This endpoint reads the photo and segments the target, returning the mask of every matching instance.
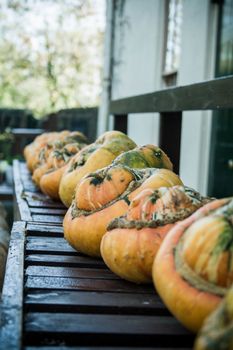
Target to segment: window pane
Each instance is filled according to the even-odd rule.
[[[229,75],[233,73],[233,0],[225,0],[222,10],[222,16],[220,28],[219,52],[219,56],[217,60],[217,69],[216,76],[222,76]]]
[[[165,57],[164,74],[168,74],[178,70],[180,57],[181,43],[181,36],[182,14],[182,0],[169,0],[168,13],[167,36]]]

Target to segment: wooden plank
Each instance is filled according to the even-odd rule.
[[[70,246],[68,242],[63,238],[57,237],[28,237],[26,241],[26,250],[27,254],[35,253],[58,254],[72,254],[76,253],[76,250]]]
[[[31,192],[29,191],[25,191],[25,193],[24,191],[25,197],[27,200],[38,201],[36,200],[41,201],[51,201],[53,203],[58,203],[54,201],[53,201],[48,197],[46,196],[42,193],[38,191],[38,193]]]
[[[135,284],[122,280],[109,280],[98,278],[100,279],[86,279],[55,277],[45,277],[27,276],[25,287],[31,289],[53,289],[62,290],[99,291],[113,292],[138,293],[148,293],[155,294],[153,286],[140,286],[142,285],[135,286]]]
[[[45,225],[42,223],[27,223],[26,229],[27,233],[27,236],[33,236],[52,237],[63,237],[64,233],[63,232],[63,228],[64,227],[55,225],[51,226]]]
[[[140,95],[117,100],[110,102],[109,110],[109,114],[119,115],[133,113],[156,112],[178,112],[188,110],[213,110],[233,108],[233,75],[204,82],[189,85],[170,88],[147,94]]]
[[[73,255],[61,255],[55,254],[51,255],[45,254],[32,254],[25,257],[25,263],[28,265],[39,265],[46,266],[77,267],[92,267],[105,268],[105,265],[106,266],[102,260],[99,260],[80,255],[77,253]]]
[[[127,134],[128,128],[128,116],[127,114],[123,114],[121,115],[117,115],[117,117],[116,119],[114,115],[114,129],[117,130],[121,131],[126,134]]]
[[[42,201],[35,200],[26,198],[26,200],[30,208],[43,208],[54,209],[52,208],[59,209],[63,209],[64,207],[62,203],[49,201],[46,200]]]
[[[23,184],[24,190],[32,193],[36,193],[35,194],[39,193],[39,191],[38,187],[34,184],[28,181],[23,181]]]
[[[89,345],[92,343],[96,345],[116,345],[120,344],[125,345],[145,345],[145,339],[147,339],[147,344],[155,340],[158,345],[177,345],[175,347],[191,345],[193,342],[193,336],[173,318],[165,316],[121,315],[106,315],[86,314],[64,313],[27,313],[25,320],[25,328],[28,338],[47,338],[51,335],[52,339],[56,339],[56,337],[70,341],[74,344]]]
[[[24,193],[26,201],[27,201],[30,207],[54,208],[61,209],[66,209],[64,205],[59,201],[52,200],[52,199],[47,196],[46,196],[40,192],[34,193],[35,192],[25,191]]]
[[[48,215],[42,215],[32,214],[31,216],[32,218],[26,221],[42,222],[45,223],[58,224],[62,224],[63,222],[63,216],[59,216],[55,215],[52,216]]]
[[[77,278],[100,279],[121,280],[117,275],[113,274],[110,270],[106,269],[85,268],[81,268],[59,267],[55,267],[35,266],[28,266],[25,272],[26,277],[27,276],[33,276],[56,277],[60,277]]]
[[[16,205],[15,212],[15,216],[18,220],[27,221],[31,221],[32,219],[29,208],[23,196],[23,192],[24,190],[22,182],[20,176],[20,169],[19,162],[18,160],[14,160],[13,165],[13,172],[15,191],[15,195],[16,199],[15,204]]]
[[[70,346],[65,346],[59,345],[59,347],[57,346],[39,346],[41,347],[33,346],[28,346],[24,347],[24,350],[58,350],[56,349],[63,350],[103,350],[103,346],[77,346],[79,347],[74,346],[68,347]],[[130,346],[123,346],[117,347],[119,346],[115,346],[107,347],[109,346],[104,346],[104,350],[135,350],[136,348],[129,345]],[[144,347],[145,345],[139,349],[141,350],[174,350],[174,347],[166,347],[160,348],[162,347],[157,347],[155,343],[153,347]],[[179,350],[188,350],[192,349],[192,347],[179,347]]]
[[[23,289],[24,255],[24,241],[25,237],[24,233],[25,227],[25,222],[15,222],[12,229],[9,250],[6,267],[6,271],[5,276],[2,294],[1,311],[0,343],[3,349],[21,349],[22,331],[22,321]]]
[[[126,314],[163,315],[168,315],[169,311],[164,305],[156,293],[152,294],[122,293],[99,292],[63,291],[52,290],[47,292],[40,291],[30,292],[25,296],[25,305],[29,311],[34,311],[47,312],[56,310],[56,312],[85,312]]]
[[[180,159],[180,147],[181,139],[182,117],[182,112],[173,112],[171,113],[162,113],[160,117],[160,126],[159,145],[163,150],[167,154],[171,160],[173,164],[173,171],[179,175]]]
[[[32,207],[34,208],[30,208],[30,212],[33,214],[52,215],[52,216],[57,215],[55,216],[60,216],[64,217],[67,211],[67,209],[53,208],[41,208],[35,207],[37,208]]]

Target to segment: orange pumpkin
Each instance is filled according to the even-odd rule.
[[[108,231],[103,237],[101,243],[101,255],[106,264],[114,273],[127,280],[138,283],[145,283],[152,282],[152,266],[154,258],[163,240],[169,231],[175,224],[178,220],[182,220],[205,203],[205,199],[198,193],[191,189],[181,186],[168,187],[170,188],[162,187],[156,190],[149,189],[141,191],[132,201],[125,216],[115,219],[108,227]]]
[[[84,135],[78,132],[72,132],[61,142],[56,141],[44,148],[44,157],[41,161],[41,165],[34,171],[33,175],[33,179],[40,188],[42,192],[54,199],[59,199],[58,191],[61,178],[71,157],[78,153],[85,144],[86,139]],[[47,149],[48,151],[46,155]]]
[[[153,278],[156,289],[169,309],[186,327],[195,332],[199,330],[202,325],[204,320],[217,306],[222,299],[233,280],[232,248],[233,234],[232,226],[233,198],[214,200],[201,208],[191,216],[175,226],[170,232],[163,242],[153,264]]]
[[[68,165],[65,165],[59,168],[54,168],[42,175],[40,179],[39,185],[42,192],[47,195],[51,198],[56,200],[60,200],[59,194],[58,192],[61,179],[67,166]]]
[[[214,312],[205,320],[202,328],[201,329],[195,342],[194,350],[205,350],[220,349],[233,350],[233,284],[232,286],[223,300]]]
[[[178,176],[168,169],[156,169],[152,168],[140,169],[135,169],[148,163],[145,156],[147,146],[149,150],[148,154],[151,160],[151,149],[159,149],[155,146],[147,145],[128,152],[119,156],[110,166],[90,174],[83,178],[79,185],[77,186],[74,200],[64,219],[64,233],[65,237],[73,247],[82,252],[92,256],[100,256],[100,243],[110,221],[116,217],[125,214],[132,198],[141,190],[145,188],[157,188],[163,186],[171,186],[182,183]],[[157,156],[154,152],[154,164],[157,163]],[[130,165],[135,164],[135,168],[131,168],[127,165],[127,161]],[[122,158],[125,162],[125,165],[122,164]],[[145,158],[143,163],[143,156]]]
[[[128,136],[121,132],[117,131],[108,131],[102,135],[93,143],[85,147],[77,156],[73,158],[62,177],[59,189],[59,195],[63,203],[68,207],[71,205],[76,186],[80,183],[81,179],[90,172],[100,169],[108,165],[121,153],[134,148],[136,145]]]
[[[24,155],[27,165],[28,169],[32,172],[36,167],[39,161],[39,154],[42,148],[46,146],[46,144],[52,141],[57,137],[59,133],[55,132],[51,132],[49,133],[44,133],[36,137],[35,140],[24,148]]]

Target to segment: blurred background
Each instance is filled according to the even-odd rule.
[[[108,112],[109,100],[147,93],[177,85],[184,85],[233,74],[233,0],[49,0],[0,0],[0,7],[0,199],[8,209],[8,222],[12,220],[12,183],[11,166],[13,158],[22,158],[22,148],[44,130],[59,130],[66,129],[83,131],[93,142],[98,135],[113,128],[113,121]],[[233,124],[232,111],[217,112],[205,111],[183,112],[182,121],[180,176],[185,184],[194,188],[204,194],[217,197],[230,196],[233,192]],[[130,115],[128,122],[128,134],[139,145],[150,143],[159,145],[160,116],[154,113],[144,115]]]

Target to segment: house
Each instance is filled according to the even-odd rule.
[[[107,0],[107,23],[105,45],[105,63],[103,81],[104,90],[99,114],[98,133],[112,128],[112,120],[108,113],[108,104],[110,100],[152,92],[176,85],[184,85],[233,74],[233,0],[216,1],[204,0],[187,1],[183,0]],[[233,192],[233,111],[183,111],[182,120],[180,166],[180,176],[185,184],[196,189],[202,193],[217,197],[230,196]],[[143,118],[138,114],[129,116],[128,125],[128,134],[139,144],[153,143],[160,145],[159,133],[161,120],[158,114],[152,113]]]

